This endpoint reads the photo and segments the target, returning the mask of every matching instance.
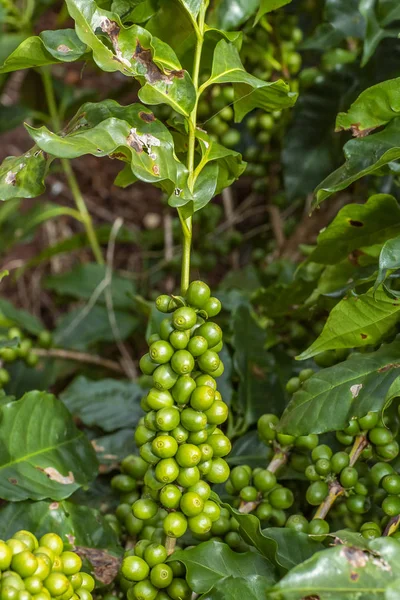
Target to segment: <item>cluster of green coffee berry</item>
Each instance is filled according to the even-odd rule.
[[[33,344],[33,340],[24,334],[20,328],[11,326],[6,335],[0,335],[0,342],[5,342],[13,340],[17,340],[17,345],[8,346],[6,345],[0,348],[0,362],[7,363],[12,363],[19,359],[23,360],[28,367],[35,367],[39,359],[38,355],[32,351]],[[44,330],[37,336],[37,345],[43,348],[47,348],[51,346],[52,342],[52,337],[50,332]],[[8,371],[4,368],[0,368],[0,388],[9,383],[10,377]]]
[[[76,553],[64,550],[62,538],[53,533],[46,534],[38,540],[30,531],[21,530],[6,541],[0,541],[0,569],[1,573],[0,588],[0,596],[2,600],[49,600],[53,598],[59,600],[91,600],[95,583],[92,577],[86,573],[81,571],[82,563],[81,559]]]
[[[390,421],[388,419],[386,424],[381,418],[378,412],[371,412],[361,418],[352,420],[344,430],[336,432],[336,436],[339,442],[345,446],[349,446],[353,444],[356,437],[364,433],[368,439],[369,445],[363,450],[362,458],[366,460],[374,456],[379,459],[386,460],[393,460],[399,453],[399,443],[394,439],[394,435],[389,427]]]

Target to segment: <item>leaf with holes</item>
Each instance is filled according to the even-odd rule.
[[[326,368],[315,374],[303,384],[301,389],[294,394],[280,421],[280,430],[295,435],[304,435],[344,429],[352,417],[360,417],[371,411],[380,411],[385,404],[390,388],[394,381],[398,377],[400,365],[399,359],[400,345],[399,341],[387,345],[383,345],[375,352],[362,354],[354,353],[346,360],[331,367]]]
[[[347,112],[342,112],[338,114],[336,122],[336,130],[351,130],[354,137],[363,137],[367,135],[375,129],[388,123],[393,119],[400,116],[400,99],[399,94],[400,78],[381,82],[363,91],[351,106]]]
[[[98,426],[105,431],[112,431],[125,427],[135,427],[141,416],[140,400],[143,395],[144,391],[137,383],[110,379],[105,379],[94,381],[80,375],[63,391],[60,397],[71,413],[78,418],[88,427]]]
[[[86,44],[82,43],[73,29],[67,29],[56,31],[43,31],[37,36],[30,37],[22,42],[7,58],[2,66],[0,66],[0,73],[6,73],[22,69],[37,67],[54,64],[61,62],[72,62],[84,58],[87,48]]]
[[[391,121],[383,131],[371,135],[364,138],[353,139],[346,143],[344,147],[344,151],[346,162],[323,181],[316,189],[316,197],[313,204],[314,209],[316,207],[333,194],[346,188],[353,183],[363,177],[372,174],[382,167],[392,162],[400,159],[400,145],[399,141],[400,131],[400,116]]]
[[[66,134],[61,136],[51,132],[46,127],[36,128],[26,126],[28,131],[40,148],[51,155],[63,158],[73,158],[88,154],[96,156],[109,156],[128,163],[135,177],[142,181],[160,186],[171,194],[184,175],[186,169],[175,156],[173,139],[167,128],[157,120],[149,109],[139,104],[135,104],[124,107],[112,100],[107,100],[97,104],[88,103],[82,106],[69,125]]]
[[[322,600],[327,600],[331,598],[370,600],[372,589],[374,597],[387,600],[392,596],[387,596],[385,592],[400,576],[400,542],[391,538],[380,538],[372,541],[368,544],[369,552],[355,547],[339,545],[319,552],[291,571],[269,592],[268,599],[273,600],[293,600],[301,598],[318,598]]]
[[[217,45],[214,52],[214,57],[211,77],[201,87],[202,92],[211,85],[225,83],[234,83],[235,101],[234,105],[236,122],[241,122],[248,113],[255,108],[261,108],[266,111],[278,110],[293,106],[297,98],[297,94],[291,92],[289,86],[281,80],[268,83],[247,73],[243,66],[236,46],[222,39]]]
[[[270,12],[278,9],[290,3],[293,0],[261,0],[259,9],[256,16],[255,23],[258,23],[261,18],[266,14]]]
[[[200,594],[210,592],[215,585],[225,578],[233,576],[242,579],[256,575],[263,576],[272,585],[275,575],[273,566],[270,562],[259,554],[250,552],[239,554],[230,549],[227,544],[212,540],[190,549],[180,550],[174,553],[173,559],[181,561],[185,566],[187,571],[186,578],[193,591]]]
[[[97,462],[94,451],[84,433],[78,430],[65,406],[52,395],[44,392],[29,392],[18,401],[7,404],[1,408],[0,433],[0,481],[2,498],[14,501],[29,499],[40,500],[49,497],[55,500],[61,500],[70,496],[73,492],[93,479],[97,472]]]
[[[47,162],[42,151],[30,151],[24,155],[17,157],[11,156],[6,158],[0,165],[0,200],[4,201],[16,198],[33,198],[43,193],[45,189],[44,180],[47,170]]]
[[[369,291],[358,296],[349,296],[342,299],[331,311],[321,334],[310,347],[298,356],[298,360],[305,360],[325,351],[343,348],[356,348],[381,343],[386,334],[392,330],[400,318],[400,300],[391,298],[380,288],[376,292],[371,288]]]
[[[172,48],[138,25],[124,26],[117,14],[100,8],[94,0],[66,0],[67,7],[71,16],[75,21],[76,32],[81,41],[91,48],[94,60],[101,69],[107,72],[119,71],[124,75],[137,78],[143,86],[138,95],[141,101],[150,104],[166,103],[179,113],[188,116],[194,107],[196,96],[194,86],[188,73],[183,70]]]
[[[349,204],[342,208],[334,219],[318,236],[317,246],[310,256],[309,260],[322,264],[333,265],[345,259],[353,252],[372,245],[381,243],[400,232],[400,208],[397,201],[393,196],[385,194],[378,194],[370,197],[364,205],[358,204]]]

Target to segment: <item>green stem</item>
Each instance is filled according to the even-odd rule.
[[[209,0],[203,0],[202,6],[199,13],[198,25],[195,29],[197,39],[195,53],[192,77],[196,93],[196,99],[194,107],[188,120],[189,133],[188,142],[188,156],[187,160],[188,176],[188,185],[189,189],[193,194],[195,182],[195,153],[196,137],[197,115],[199,95],[199,78],[201,61],[204,39],[205,17]],[[185,217],[182,211],[179,211],[179,216],[181,221],[183,233],[183,250],[182,261],[181,284],[181,294],[185,294],[190,282],[190,262],[192,238],[192,216]]]
[[[81,221],[85,228],[88,239],[94,255],[98,264],[104,264],[101,248],[98,241],[90,214],[88,211],[78,183],[69,160],[65,159],[61,159],[61,164],[77,208],[79,212]],[[53,128],[57,133],[61,131],[62,126],[57,107],[52,81],[50,69],[45,67],[40,70]]]

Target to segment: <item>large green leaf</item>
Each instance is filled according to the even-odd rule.
[[[97,104],[88,103],[82,106],[67,128],[68,134],[59,136],[43,127],[37,129],[27,126],[28,131],[39,147],[51,155],[64,158],[73,158],[88,154],[96,156],[108,156],[128,162],[135,177],[143,181],[163,186],[170,195],[176,187],[185,169],[175,156],[172,136],[164,125],[156,119],[149,109],[139,104],[123,107],[110,99]]]
[[[140,400],[143,394],[143,390],[137,383],[112,379],[105,379],[94,381],[80,375],[64,390],[60,397],[71,413],[86,425],[90,427],[97,426],[107,432],[126,427],[135,427],[141,415]]]
[[[16,325],[32,335],[39,335],[44,328],[44,326],[40,320],[35,316],[22,309],[15,308],[11,302],[3,298],[0,298],[0,320],[1,324],[5,320],[4,325]]]
[[[251,17],[256,11],[259,8],[260,0],[215,0],[210,11],[210,22],[217,28],[228,30],[237,29]]]
[[[390,11],[385,14],[385,18],[381,22],[379,13],[377,10],[377,4],[376,0],[360,0],[359,7],[360,12],[366,20],[366,32],[364,42],[363,56],[361,65],[365,66],[375,52],[379,44],[386,38],[397,38],[399,33],[399,28],[389,29],[385,27],[395,20],[400,19],[400,10],[399,6]],[[392,5],[392,0],[388,2]]]
[[[10,55],[0,67],[0,73],[5,73],[27,68],[38,67],[63,62],[72,62],[80,59],[85,55],[87,48],[85,44],[81,42],[73,29],[66,29],[57,31],[43,31],[38,36],[30,37],[22,42]]]
[[[366,24],[364,19],[359,10],[359,0],[326,0],[324,10],[324,22],[318,26],[314,34],[302,46],[307,49],[316,49],[323,50],[338,46],[346,37],[363,39],[365,34]]]
[[[346,188],[351,184],[364,176],[372,174],[380,168],[400,158],[400,116],[391,121],[384,131],[376,133],[364,138],[354,139],[346,143],[344,147],[344,152],[346,160],[345,164],[330,175],[316,188],[316,199],[313,206],[317,206],[334,193],[342,190]]]
[[[374,353],[354,353],[346,360],[332,367],[324,369],[312,376],[292,398],[281,419],[280,430],[296,435],[305,435],[309,433],[321,433],[345,428],[352,417],[360,417],[371,411],[380,411],[386,403],[386,399],[391,385],[398,376],[400,343],[394,342],[388,345],[383,345]]]
[[[381,342],[384,337],[395,326],[399,319],[400,301],[389,297],[381,287],[376,291],[371,288],[367,293],[356,296],[349,295],[341,300],[331,311],[321,334],[313,344],[298,357],[299,360],[305,360],[327,350],[346,348],[356,348],[375,344]]]
[[[101,9],[94,0],[66,0],[69,13],[74,20],[78,37],[91,48],[94,60],[102,70],[109,72],[119,71],[125,75],[137,78],[143,86],[139,93],[140,100],[149,104],[166,103],[183,115],[188,116],[193,108],[196,96],[193,84],[188,73],[183,70],[173,50],[168,45],[151,35],[148,31],[137,25],[125,27],[117,14]]]
[[[16,503],[9,503],[0,509],[0,539],[8,539],[19,530],[24,529],[31,531],[38,537],[50,532],[54,532],[61,536],[66,547],[79,546],[81,547],[103,549],[120,556],[122,549],[119,544],[117,535],[104,517],[98,511],[83,505],[77,505],[67,501],[50,503],[45,501],[35,502],[25,501]]]
[[[298,600],[306,598],[317,598],[321,600],[330,600],[336,598],[343,600],[362,600],[398,598],[398,581],[400,576],[400,545],[398,541],[391,538],[379,538],[369,543],[369,552],[358,548],[338,545],[332,548],[318,552],[314,556],[292,570],[279,582],[267,596],[269,600]],[[386,590],[391,588],[391,593],[397,590],[394,596],[386,595]]]
[[[214,84],[229,83],[234,83],[235,101],[234,105],[235,113],[235,121],[240,122],[253,108],[261,108],[266,111],[273,111],[293,106],[297,98],[297,94],[291,92],[289,86],[281,80],[267,83],[247,73],[243,66],[236,46],[223,39],[217,44],[214,53],[214,57],[211,77],[202,86],[201,91]]]
[[[173,559],[181,561],[185,566],[187,570],[186,578],[192,590],[197,593],[207,593],[225,578],[233,576],[242,579],[256,575],[263,576],[266,583],[272,584],[274,580],[274,569],[271,563],[259,554],[250,552],[241,554],[236,553],[225,544],[211,540],[193,548],[174,553]]]
[[[267,333],[257,325],[247,305],[240,305],[233,315],[233,346],[235,350],[234,361],[235,369],[239,377],[238,399],[239,409],[248,425],[255,423],[265,411],[267,406],[270,412],[280,413],[286,403],[285,380],[290,377],[291,367],[291,362],[287,356],[275,355],[265,350],[267,338]]]
[[[261,0],[259,9],[256,16],[256,23],[266,14],[270,12],[280,8],[290,3],[293,0]]]
[[[362,92],[347,112],[342,112],[338,114],[336,122],[336,130],[351,130],[355,137],[363,137],[378,127],[385,125],[394,118],[400,115],[400,96],[399,92],[400,84],[400,77],[379,83]]]
[[[332,222],[318,236],[317,246],[310,256],[310,260],[321,264],[332,265],[348,257],[351,252],[358,249],[380,243],[400,232],[400,208],[398,202],[393,196],[385,194],[379,194],[370,197],[365,205],[355,204],[349,204],[342,208]]]
[[[44,392],[29,392],[19,401],[10,403],[2,407],[0,425],[0,494],[3,499],[13,501],[29,499],[38,500],[48,498],[59,500],[67,498],[77,489],[95,477],[97,470],[97,462],[93,448],[83,433],[76,428],[71,416],[63,404],[52,395]]]
[[[112,471],[116,469],[116,468],[126,456],[137,453],[137,448],[134,439],[133,430],[131,426],[130,428],[124,428],[103,436],[95,437],[92,441],[100,465],[99,469],[101,473]]]
[[[47,168],[47,162],[43,152],[32,150],[24,155],[17,157],[10,156],[3,161],[0,166],[0,200],[4,201],[16,198],[32,198],[44,193],[44,179]]]
[[[98,297],[97,301],[102,304],[106,302],[103,289],[101,286],[106,280],[106,267],[95,263],[88,263],[75,266],[71,271],[49,276],[45,280],[44,287],[60,295],[80,299],[89,300],[98,289],[102,292]],[[132,298],[135,292],[135,288],[132,281],[122,277],[118,273],[113,273],[112,277],[111,288],[113,304],[114,308],[132,310]]]
[[[223,579],[214,586],[211,591],[201,597],[204,600],[244,600],[264,600],[266,597],[266,591],[271,588],[271,583],[269,579],[261,575],[249,575],[245,578],[234,576],[230,576]]]

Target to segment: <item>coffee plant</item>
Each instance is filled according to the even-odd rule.
[[[0,600],[229,600],[363,600],[400,598],[400,283],[400,78],[400,5],[393,0],[0,0],[0,133],[2,137],[0,173],[0,288]]]

